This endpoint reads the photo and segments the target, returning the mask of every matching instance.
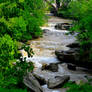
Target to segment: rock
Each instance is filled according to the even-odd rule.
[[[84,74],[82,74],[76,73],[78,74],[74,74],[70,75],[70,81],[75,81],[76,84],[84,83],[88,83],[88,81],[84,76]]]
[[[60,23],[56,25],[55,28],[55,29],[64,30],[69,30],[70,27],[71,29],[72,25],[73,24],[65,23]]]
[[[26,76],[25,76],[23,81],[26,86],[35,92],[43,92],[42,88],[37,80],[33,75],[34,74],[30,73]]]
[[[43,92],[67,92],[67,88],[62,88],[50,89],[46,86],[48,85],[44,85],[42,86],[43,88]]]
[[[70,63],[69,62],[67,66],[69,70],[74,70],[75,72],[76,68],[76,65]]]
[[[79,80],[74,82],[78,85],[79,85],[83,82],[80,80]]]
[[[92,84],[92,76],[85,76],[85,77],[89,82],[91,86]]]
[[[45,70],[48,65],[44,63],[42,64],[42,68],[40,69]]]
[[[47,29],[44,29],[43,32],[46,33],[50,30]]]
[[[88,79],[88,80],[92,80],[92,76],[86,76],[84,77]]]
[[[82,54],[80,54],[80,48],[73,48],[75,46],[71,45],[70,47],[73,47],[71,48],[70,49],[65,51],[63,50],[59,50],[55,51],[55,53],[58,59],[62,62],[71,63],[81,67],[84,67],[91,70],[92,68],[92,62],[90,62],[89,55],[89,51],[84,50],[86,51]]]
[[[47,83],[48,87],[49,88],[53,89],[54,88],[62,87],[66,82],[69,82],[67,81],[71,78],[67,75],[63,76],[57,76],[54,78],[50,78]]]
[[[61,50],[60,52],[60,50],[56,51],[55,52],[56,55],[58,59],[64,62],[70,63],[74,63],[79,60],[78,54],[79,55],[78,51],[77,50],[79,49],[70,49],[66,51]]]
[[[58,72],[58,64],[54,63],[50,63],[49,65],[42,66],[42,70],[49,70],[53,72]]]
[[[70,44],[66,46],[68,47],[73,48],[80,48],[80,44],[77,42],[73,43]]]
[[[42,85],[46,84],[46,80],[42,77],[35,73],[33,73],[33,74],[38,81],[39,81],[40,85]]]

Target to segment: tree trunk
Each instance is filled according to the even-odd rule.
[[[54,15],[58,15],[57,14],[58,9],[57,6],[55,7],[51,2],[50,4],[49,0],[43,0],[46,2],[52,7],[54,11],[53,10]]]
[[[56,0],[56,6],[58,10],[60,7],[60,0]]]

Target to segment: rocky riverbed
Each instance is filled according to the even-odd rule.
[[[43,92],[66,92],[67,89],[66,88],[62,88],[60,87],[61,83],[64,83],[63,78],[63,77],[67,78],[64,80],[69,80],[69,79],[78,83],[81,79],[83,82],[87,82],[88,81],[85,76],[91,76],[91,74],[83,68],[79,67],[76,67],[76,71],[72,70],[70,70],[67,68],[67,64],[65,63],[62,64],[62,62],[58,60],[55,54],[55,51],[58,50],[63,50],[65,51],[70,49],[69,47],[65,47],[69,44],[75,42],[76,38],[75,40],[75,35],[66,35],[66,34],[68,31],[64,29],[65,30],[59,29],[55,29],[55,26],[59,23],[70,23],[70,25],[72,21],[71,20],[63,19],[57,17],[51,16],[49,20],[48,21],[48,26],[42,27],[43,31],[44,32],[43,37],[30,41],[29,40],[30,44],[30,47],[32,47],[34,52],[35,53],[33,57],[28,58],[28,61],[30,61],[34,62],[35,68],[33,72],[33,74],[39,81],[39,86],[41,83],[41,87],[38,88],[42,88]],[[41,90],[39,91],[34,91],[37,92],[42,92]],[[29,79],[35,79],[32,77],[30,78]],[[56,64],[53,64],[54,63]]]

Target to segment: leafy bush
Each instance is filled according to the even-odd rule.
[[[9,35],[5,35],[2,37],[0,37],[0,59],[3,59],[4,62],[2,63],[9,61],[9,60],[13,60],[14,58],[15,53],[16,55],[17,50],[16,41],[13,41],[11,37]],[[6,64],[6,66],[7,66],[7,65]]]
[[[0,69],[0,79],[1,77],[0,82],[0,87],[5,88],[10,88],[8,89],[15,88],[24,88],[25,87],[23,83],[23,78],[27,73],[32,71],[33,69],[34,68],[32,63],[31,62],[21,61],[15,61],[17,62],[12,61],[12,64],[9,65],[5,71],[4,69],[1,71]],[[1,66],[3,67],[3,65]]]
[[[13,41],[11,37],[8,35],[4,35],[4,36],[0,38],[0,87],[3,88],[21,88],[25,87],[23,85],[23,78],[26,74],[26,73],[30,71],[30,73],[33,69],[34,68],[32,62],[28,62],[19,60],[16,60],[16,54],[18,57],[18,51],[16,43],[16,41]],[[27,50],[30,48],[26,48]]]
[[[18,89],[8,89],[0,88],[0,92],[28,92],[26,90]]]
[[[92,86],[87,83],[88,84],[82,84],[78,85],[74,83],[67,83],[65,86],[65,87],[69,87],[70,88],[66,91],[69,92],[92,92]]]
[[[40,27],[44,22],[44,5],[43,0],[9,0],[5,1],[1,1],[0,4],[0,27],[1,33],[0,31],[0,36],[3,36],[4,34],[8,34],[14,39],[16,39],[22,41],[28,40],[33,38],[31,37],[37,37],[41,35],[42,33],[42,29],[41,31]]]
[[[71,1],[72,0],[56,0],[58,1],[62,3],[63,4],[59,7],[58,11],[58,15],[62,17],[65,17],[66,18],[70,16],[69,12],[68,14],[69,5]]]
[[[92,25],[91,27],[92,23],[92,12],[91,14],[92,10],[92,0],[87,0],[89,1],[83,0],[81,1],[73,1],[71,2],[69,11],[72,16],[77,19],[77,21],[75,25],[72,29],[72,31],[75,31],[79,33],[77,37],[78,41],[79,41],[81,46],[81,51],[80,49],[81,53],[81,56],[84,57],[86,56],[83,54],[88,53],[86,55],[88,58],[87,62],[88,61],[92,61],[92,52],[91,54],[92,50],[92,46],[91,48],[92,44],[91,46],[92,42],[92,30],[91,32],[92,28]]]
[[[0,0],[0,87],[3,88],[10,88],[8,89],[15,88],[24,88],[23,82],[23,78],[26,74],[27,73],[32,71],[34,67],[33,68],[33,63],[19,60],[16,60],[20,58],[20,56],[18,52],[18,50],[15,39],[19,41],[24,41],[34,38],[32,37],[37,37],[41,35],[42,33],[42,29],[41,31],[40,27],[44,22],[44,5],[43,0]],[[33,53],[32,49],[29,49],[29,47],[24,47],[27,52],[28,50],[28,54],[33,55]]]
[[[71,33],[76,32],[78,33],[77,38],[77,39],[79,42],[81,46],[80,51],[80,58],[82,58],[85,60],[82,61],[84,62],[88,62],[90,61],[91,63],[92,59],[92,12],[91,14],[92,10],[92,0],[73,0],[68,4],[67,9],[65,9],[63,14],[65,15],[63,16],[67,16],[66,17],[74,19],[74,27],[70,29],[72,30],[70,31]],[[61,7],[60,13],[61,12],[63,12]],[[85,59],[84,59],[84,57],[87,58]]]
[[[0,28],[1,30],[0,35],[3,36],[4,34],[8,34],[14,39],[20,40],[21,39],[24,32],[26,32],[26,24],[24,19],[22,18],[24,17],[13,17],[15,18],[10,18],[7,22],[7,20],[4,19],[6,18],[1,18],[0,21]]]

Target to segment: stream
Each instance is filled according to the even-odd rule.
[[[44,63],[48,64],[51,63],[55,63],[59,62],[57,59],[55,55],[55,50],[60,50],[58,49],[63,50],[68,50],[69,48],[65,46],[69,44],[69,43],[73,43],[75,41],[75,37],[71,35],[64,35],[69,31],[65,30],[57,30],[55,29],[55,25],[58,23],[68,23],[72,21],[70,20],[62,19],[57,17],[51,16],[51,17],[48,21],[48,26],[46,27],[42,27],[42,28],[44,31],[43,37],[36,39],[31,41],[31,45],[30,45],[33,49],[34,53],[35,53],[33,58],[29,58],[33,61],[35,61],[35,63],[39,63],[44,64]],[[41,67],[40,64],[38,65],[35,66],[37,67]]]
[[[68,75],[70,76],[70,80],[74,80],[73,81],[81,79],[82,80],[86,81],[87,80],[83,77],[89,74],[87,73],[80,68],[79,67],[77,71],[72,71],[67,69],[67,64],[63,63],[65,64],[61,64],[57,65],[59,66],[58,72],[53,72],[46,70],[41,70],[42,65],[45,64],[56,63],[60,62],[55,55],[55,50],[68,50],[69,48],[65,46],[67,45],[74,42],[76,39],[74,35],[67,35],[65,34],[69,31],[65,30],[57,30],[55,29],[55,25],[58,23],[71,23],[72,21],[67,19],[57,18],[59,17],[50,16],[49,20],[48,21],[48,25],[41,28],[45,31],[44,32],[43,37],[33,40],[30,41],[30,45],[33,49],[33,50],[35,53],[33,57],[28,59],[30,59],[30,61],[34,62],[35,66],[34,73],[42,77],[46,79],[44,80],[48,80],[50,78],[54,78],[52,77],[59,76]],[[44,85],[42,85],[43,91],[44,92],[66,92],[66,89],[65,88],[49,89],[46,84]]]

